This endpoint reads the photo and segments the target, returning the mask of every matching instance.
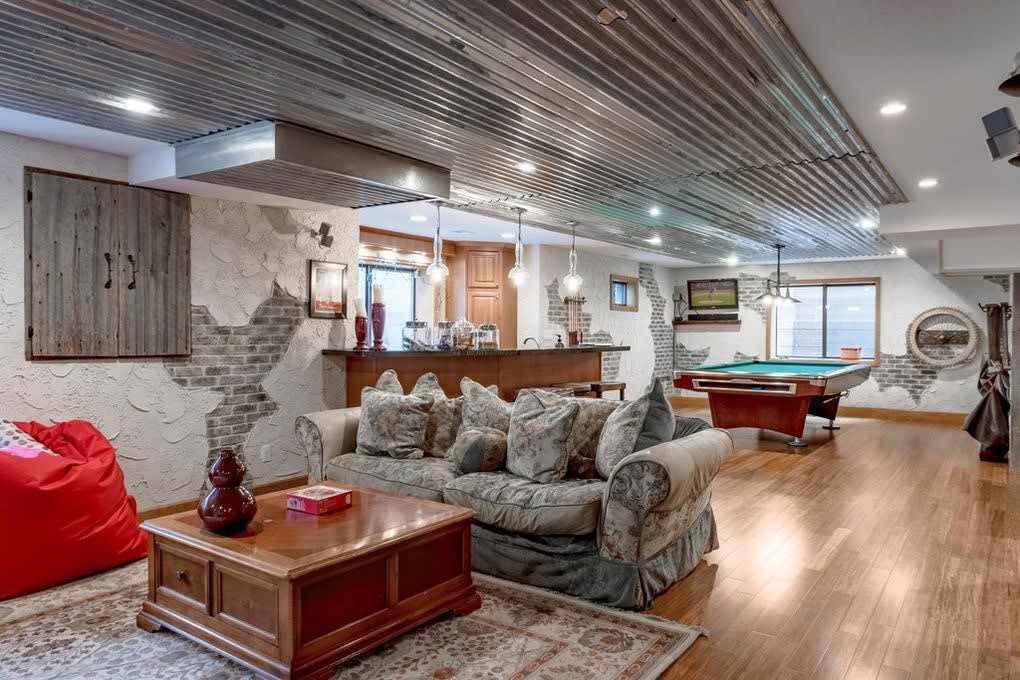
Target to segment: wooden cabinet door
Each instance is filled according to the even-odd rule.
[[[494,323],[501,326],[502,318],[502,310],[499,291],[467,291],[467,308],[468,318],[473,324]]]
[[[152,356],[189,354],[190,350],[190,201],[187,195],[123,186],[121,190],[120,247],[119,261],[121,284],[119,289],[120,301],[119,352],[121,356]]]
[[[500,252],[496,250],[469,250],[467,256],[467,279],[466,284],[467,288],[500,288],[502,281],[500,262]]]
[[[26,313],[28,323],[29,348],[31,357],[117,357],[119,269],[117,265],[118,241],[118,185],[55,175],[27,172],[25,176],[26,194],[25,224],[27,264],[26,281],[30,296]]]

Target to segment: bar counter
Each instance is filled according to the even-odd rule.
[[[629,346],[606,346],[600,345],[541,349],[523,348],[509,349],[425,351],[326,349],[321,353],[332,360],[345,362],[346,372],[346,402],[348,406],[359,406],[362,387],[373,386],[381,373],[390,367],[396,371],[405,390],[409,390],[420,376],[427,372],[435,373],[446,394],[451,397],[460,395],[459,382],[465,376],[485,385],[497,384],[502,398],[512,401],[520,388],[541,387],[570,382],[596,382],[601,380],[602,353],[629,351]]]

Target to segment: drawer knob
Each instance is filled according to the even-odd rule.
[[[178,581],[185,582],[187,575],[186,571],[182,569],[178,569],[175,573],[176,578]]]

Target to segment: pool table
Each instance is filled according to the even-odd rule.
[[[788,443],[793,446],[805,446],[802,438],[808,414],[828,419],[830,429],[836,429],[834,422],[840,399],[849,389],[865,382],[870,376],[871,367],[867,364],[782,360],[756,360],[706,366],[688,370],[677,370],[674,374],[674,387],[707,393],[714,425],[722,428],[757,427],[788,434],[795,438]]]

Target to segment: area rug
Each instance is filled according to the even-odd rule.
[[[656,678],[696,640],[703,630],[652,617],[600,607],[583,601],[477,574],[475,581],[483,602],[481,609],[466,617],[446,615],[336,669],[335,680],[422,680],[496,679],[585,680],[591,678],[641,680]],[[250,671],[169,631],[148,634],[135,627],[135,618],[146,592],[145,561],[22,598],[0,602],[0,677],[22,680],[40,678],[130,679],[135,680],[197,678],[222,680],[254,677]]]

